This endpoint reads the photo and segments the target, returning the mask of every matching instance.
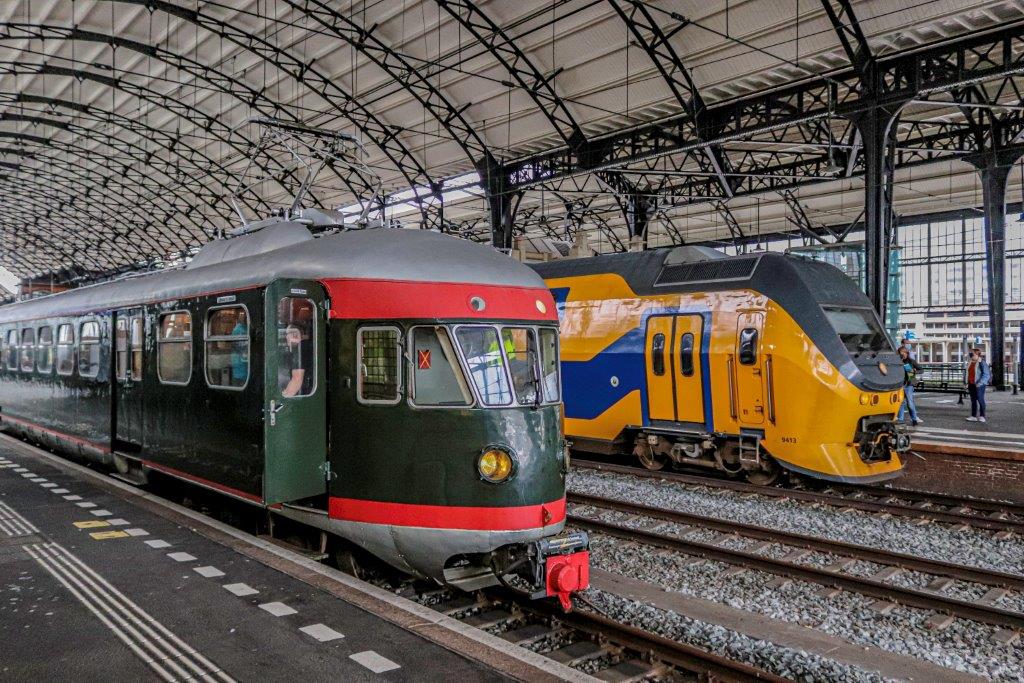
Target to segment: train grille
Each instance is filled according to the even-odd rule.
[[[746,279],[751,277],[759,259],[755,258],[724,259],[671,265],[663,267],[654,285],[665,285],[724,280]]]

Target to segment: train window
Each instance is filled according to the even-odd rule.
[[[223,388],[241,389],[246,386],[249,375],[250,328],[248,312],[245,306],[236,305],[212,309],[208,312],[205,332],[206,372],[206,379],[209,386]]]
[[[739,342],[739,363],[742,365],[755,365],[757,358],[758,332],[756,328],[745,328],[740,331]]]
[[[17,330],[9,330],[7,334],[5,348],[6,355],[5,364],[7,369],[13,371],[17,370],[18,366],[18,335]]]
[[[505,368],[497,331],[493,327],[473,326],[460,326],[455,333],[466,362],[471,377],[484,404],[494,406],[507,405],[511,402],[512,394]]]
[[[75,341],[73,325],[67,324],[62,324],[58,327],[57,342],[57,374],[67,376],[73,373],[75,362],[75,350],[74,345]]]
[[[422,406],[466,406],[473,402],[472,394],[462,370],[454,346],[447,330],[441,326],[427,327],[414,327],[411,334],[412,383],[410,389],[410,396],[413,403]]]
[[[680,339],[680,371],[682,375],[688,377],[693,376],[694,372],[694,335],[691,333],[685,333]]]
[[[653,336],[651,344],[652,372],[659,377],[665,374],[665,335],[662,333],[658,333]]]
[[[79,343],[78,374],[83,377],[95,377],[99,374],[100,354],[101,350],[100,343],[100,331],[98,322],[90,321],[81,324],[79,331]]]
[[[21,342],[20,368],[22,372],[31,373],[35,367],[35,331],[30,328],[22,329]]]
[[[162,314],[159,319],[159,334],[157,340],[157,372],[160,383],[187,385],[191,377],[192,355],[191,314],[183,311]]]
[[[127,377],[127,372],[129,356],[128,339],[128,321],[124,318],[120,318],[116,319],[115,332],[116,358],[115,374],[117,379],[122,380]]]
[[[401,349],[399,343],[399,329],[392,327],[362,327],[357,332],[358,367],[357,392],[359,402],[374,404],[396,404],[400,399],[400,365]]]
[[[283,397],[301,397],[314,393],[316,385],[316,305],[309,299],[293,297],[283,297],[279,302],[277,308],[278,366],[278,377],[279,389]]]
[[[502,342],[518,402],[524,405],[540,403],[542,399],[541,380],[539,365],[539,354],[533,328],[505,327],[501,329]]]
[[[544,389],[545,401],[554,403],[560,401],[560,372],[557,340],[559,332],[555,329],[543,328],[539,330],[541,374]]]
[[[824,311],[829,321],[850,353],[875,352],[892,349],[891,345],[887,336],[879,323],[873,310],[869,308],[831,308],[825,307]]]
[[[142,379],[142,367],[144,336],[144,319],[140,316],[133,316],[130,322],[131,360],[131,378],[137,381]]]
[[[43,326],[38,328],[37,343],[38,341],[36,364],[39,373],[51,373],[53,366],[53,329],[49,326]]]

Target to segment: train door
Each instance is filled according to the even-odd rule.
[[[703,318],[698,315],[676,316],[673,345],[676,410],[676,420],[681,422],[704,423],[703,384],[700,357],[703,326]]]
[[[267,285],[265,301],[265,383],[264,421],[266,456],[264,483],[264,501],[269,504],[298,500],[326,493],[327,458],[326,357],[325,292],[318,282],[279,280]]]
[[[737,324],[735,357],[736,393],[738,413],[737,417],[740,422],[753,425],[764,424],[765,405],[764,398],[764,361],[761,349],[764,317],[762,313],[741,313]]]
[[[673,316],[653,316],[648,319],[647,324],[645,351],[649,420],[675,420],[675,398],[673,380],[672,356],[671,352],[674,321]]]
[[[144,315],[142,309],[124,309],[115,312],[114,356],[114,403],[115,407],[114,448],[122,452],[136,453],[142,450],[143,438],[143,365],[145,334]]]

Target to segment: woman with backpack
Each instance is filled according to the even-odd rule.
[[[898,414],[897,421],[903,422],[905,413],[909,412],[913,427],[923,422],[918,415],[914,398],[914,387],[916,380],[917,373],[921,371],[919,364],[912,358],[909,349],[904,346],[900,346],[898,351],[903,363],[903,368],[905,373],[904,392],[905,397]]]
[[[967,368],[967,382],[971,403],[971,416],[965,419],[969,421],[986,422],[986,407],[985,394],[986,388],[992,378],[990,367],[983,357],[981,349],[975,347],[971,352]]]

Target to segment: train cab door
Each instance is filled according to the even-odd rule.
[[[114,400],[114,449],[126,453],[137,453],[142,450],[143,438],[143,365],[145,338],[145,320],[143,310],[137,309],[116,310],[114,318],[114,382],[113,386]]]
[[[675,420],[675,401],[671,352],[674,321],[673,316],[651,316],[647,321],[645,357],[649,420]]]
[[[326,341],[325,293],[320,283],[297,280],[279,280],[268,285],[265,295],[265,370],[264,423],[266,457],[264,481],[264,502],[268,504],[296,501],[326,493],[327,474]]]
[[[741,313],[737,324],[734,368],[736,385],[737,418],[740,423],[752,425],[762,425],[765,420],[764,354],[761,352],[764,317],[763,313]]]
[[[676,410],[676,419],[681,422],[694,423],[704,423],[703,380],[701,362],[701,344],[703,329],[703,318],[698,315],[683,315],[675,317],[675,324],[673,346],[674,361],[673,366],[675,386]]]

